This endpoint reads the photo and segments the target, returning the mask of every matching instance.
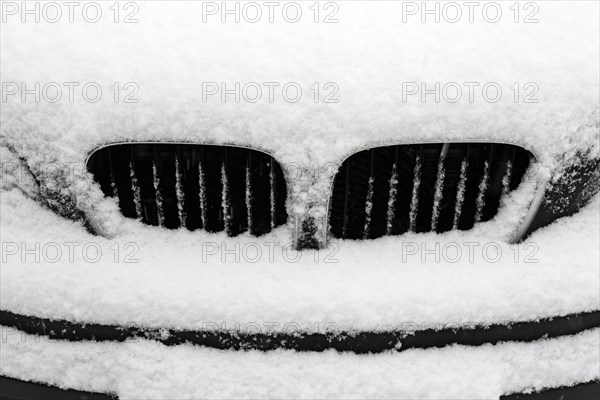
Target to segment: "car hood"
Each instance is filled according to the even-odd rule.
[[[583,151],[598,157],[598,73],[599,64],[598,3],[572,1],[541,8],[536,23],[515,23],[509,9],[498,23],[488,23],[479,15],[472,24],[465,17],[458,23],[421,21],[417,15],[403,21],[402,4],[355,2],[341,4],[336,23],[315,23],[308,14],[296,24],[276,18],[274,23],[222,22],[218,16],[203,19],[202,4],[153,2],[140,4],[136,24],[115,23],[108,17],[94,24],[85,22],[24,24],[13,18],[3,25],[3,82],[24,83],[28,89],[54,82],[62,87],[62,98],[55,103],[12,94],[3,99],[2,137],[24,156],[38,162],[53,158],[81,161],[95,148],[110,142],[152,140],[245,145],[270,152],[283,164],[338,163],[356,150],[379,144],[477,140],[517,143],[534,152],[540,161],[552,166],[558,156]],[[206,95],[208,84],[232,90],[238,82],[242,96],[237,103],[234,95]],[[96,102],[86,101],[80,91],[89,82],[102,88],[102,97]],[[283,99],[281,89],[291,83],[290,98],[295,88],[302,87],[302,95],[296,103]],[[407,95],[408,89],[433,90],[439,84],[439,102],[434,95]],[[491,101],[495,89],[489,89],[487,101],[481,91],[488,83],[503,90],[499,101]],[[260,101],[250,102],[254,83],[263,88]],[[73,102],[69,101],[66,82],[77,82]],[[457,84],[463,95],[457,103],[451,101]],[[277,84],[272,102],[268,97],[268,83]],[[475,85],[472,102],[465,82]],[[121,92],[115,103],[115,83]]]

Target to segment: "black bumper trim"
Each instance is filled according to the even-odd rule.
[[[323,351],[329,349],[359,353],[377,353],[394,349],[399,351],[414,348],[442,347],[453,344],[468,345],[474,346],[508,341],[527,342],[542,339],[576,334],[586,330],[600,326],[600,311],[596,311],[538,320],[470,327],[446,328],[438,330],[430,329],[412,332],[403,331],[310,333],[306,332],[277,333],[249,333],[211,330],[199,331],[136,327],[80,323],[27,316],[0,310],[0,325],[14,328],[29,334],[46,336],[52,339],[72,341],[131,341],[139,338],[155,340],[166,345],[177,345],[185,343],[220,349],[245,350],[251,349],[265,351],[280,349],[290,349],[302,351]]]
[[[0,376],[0,400],[114,400],[118,398],[113,395],[107,394],[86,392],[74,390],[67,390],[41,383],[33,382],[28,382],[12,378]]]
[[[592,381],[568,387],[562,387],[544,390],[539,392],[527,394],[521,393],[501,396],[499,400],[595,400],[600,399],[600,381]]]

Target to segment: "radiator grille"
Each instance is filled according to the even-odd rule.
[[[247,231],[254,235],[259,236],[286,222],[287,218],[285,207],[287,191],[285,181],[281,167],[272,157],[259,151],[229,146],[174,144],[119,144],[99,149],[90,156],[87,167],[101,187],[105,195],[118,198],[120,209],[126,217],[138,219],[147,224],[161,226],[171,229],[184,227],[190,230],[201,229],[211,232],[225,231],[231,237]]]
[[[453,229],[468,230],[476,223],[490,220],[497,213],[501,196],[517,187],[530,163],[533,156],[527,151],[514,145],[483,143],[403,145],[374,148],[357,153],[346,160],[339,169],[334,181],[329,217],[330,231],[334,237],[352,239],[367,239],[410,232],[445,232]]]

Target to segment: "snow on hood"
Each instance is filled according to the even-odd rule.
[[[207,16],[203,23],[202,2],[138,2],[137,24],[114,23],[107,3],[103,5],[104,17],[94,25],[76,17],[74,22],[21,23],[17,16],[9,16],[2,28],[2,82],[26,83],[28,88],[54,81],[63,87],[63,97],[55,103],[12,95],[3,100],[1,135],[25,157],[41,162],[50,155],[60,160],[80,161],[99,144],[125,140],[171,140],[246,145],[271,152],[280,162],[305,164],[338,162],[358,149],[384,143],[465,140],[483,140],[516,143],[534,151],[549,166],[558,155],[582,150],[598,156],[599,28],[597,2],[556,2],[539,4],[538,23],[522,23],[529,10],[522,10],[517,24],[507,2],[502,4],[503,16],[497,24],[484,21],[480,10],[471,24],[465,16],[459,22],[421,23],[419,15],[403,18],[402,2],[338,2],[337,23],[314,23],[309,3],[301,3],[304,14],[298,23],[288,23],[276,13],[273,22],[220,22],[219,16]],[[260,102],[236,101],[229,95],[224,104],[218,94],[203,101],[203,84],[207,82],[225,83],[229,89],[239,84],[279,82],[273,102],[269,102],[265,85]],[[423,103],[418,95],[403,97],[403,83],[426,83],[428,89],[456,81],[464,91],[459,102],[436,101],[430,94]],[[104,92],[97,104],[84,101],[79,89],[88,82],[97,82]],[[284,101],[280,89],[291,81],[303,87],[302,99],[295,103]],[[496,104],[483,99],[481,88],[492,81],[504,91]],[[72,104],[64,82],[79,82]],[[464,82],[478,82],[472,104]],[[136,89],[137,103],[122,103],[122,99]],[[515,103],[512,85],[519,82],[519,101]],[[120,101],[115,104],[113,83],[118,82]],[[523,103],[525,96],[533,93],[537,103]],[[326,96],[335,93],[336,104],[324,102]],[[314,82],[319,84],[318,103],[314,97]],[[332,11],[321,9],[320,20]],[[131,10],[121,10],[121,19]]]

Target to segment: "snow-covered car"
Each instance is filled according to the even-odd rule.
[[[204,2],[30,3],[2,3],[1,219],[2,253],[0,304],[1,346],[0,397],[25,398],[109,395],[124,399],[269,397],[318,398],[591,398],[600,392],[600,197],[600,27],[598,2],[353,2]]]

